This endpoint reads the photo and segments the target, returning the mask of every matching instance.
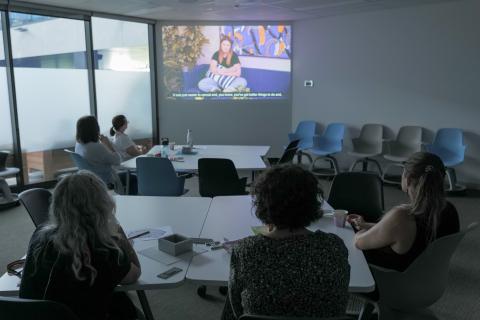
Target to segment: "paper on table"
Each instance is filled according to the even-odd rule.
[[[193,250],[182,254],[177,256],[173,256],[159,250],[158,247],[150,247],[146,249],[139,251],[139,253],[151,259],[164,264],[167,265],[177,262],[181,260],[188,260],[194,256],[208,251],[209,250],[196,246],[194,246]]]
[[[130,231],[127,236],[127,237],[131,237],[137,234],[147,231],[149,231],[149,233],[138,238],[137,239],[145,241],[153,240],[157,240],[173,234],[172,227],[170,226],[161,226],[163,227],[150,228],[146,228],[135,230]]]

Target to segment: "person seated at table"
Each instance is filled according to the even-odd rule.
[[[19,294],[20,298],[51,300],[64,304],[82,319],[136,319],[136,309],[125,293],[112,293],[117,284],[130,284],[136,282],[142,272],[137,255],[114,217],[115,203],[108,193],[105,184],[93,174],[83,170],[62,179],[55,188],[52,198],[49,222],[35,231],[31,238],[21,281]]]
[[[355,237],[355,244],[359,249],[363,250],[368,262],[375,265],[403,272],[426,248],[429,244],[436,239],[459,231],[459,219],[457,211],[453,204],[445,200],[444,186],[445,168],[441,159],[432,153],[419,152],[414,154],[406,161],[401,182],[402,190],[408,194],[409,203],[396,206],[387,212],[378,223],[366,223],[361,215],[351,214],[347,218],[358,231]]]
[[[147,148],[144,146],[135,144],[135,143],[125,132],[128,127],[129,120],[123,115],[116,115],[112,120],[112,126],[110,130],[110,136],[112,136],[112,140],[114,148],[118,151],[121,156],[123,161],[125,161],[137,156],[147,153]]]
[[[238,319],[242,314],[275,315],[302,317],[331,317],[344,315],[347,303],[350,271],[347,248],[338,236],[320,231],[313,232],[305,228],[322,216],[319,198],[322,192],[318,187],[316,179],[313,174],[297,166],[288,165],[270,168],[256,180],[251,192],[256,215],[268,229],[266,233],[245,238],[236,243],[232,249],[227,300],[222,315],[222,319]]]
[[[101,178],[109,187],[114,186],[116,190],[121,189],[126,183],[126,173],[124,172],[116,173],[114,166],[120,165],[121,161],[121,156],[114,148],[110,140],[105,136],[100,134],[100,129],[97,120],[94,116],[83,116],[77,122],[75,152],[79,154],[100,172],[106,172]],[[137,194],[137,183],[134,175],[132,174],[129,185],[129,194]]]

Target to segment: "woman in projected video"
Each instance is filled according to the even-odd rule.
[[[214,53],[211,60],[209,69],[206,74],[206,77],[199,81],[198,86],[201,91],[206,92],[236,92],[243,91],[247,85],[246,79],[241,77],[241,66],[239,58],[232,48],[233,42],[228,36],[222,36],[220,40],[220,46],[218,51]]]

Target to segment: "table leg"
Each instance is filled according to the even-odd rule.
[[[128,195],[129,195],[130,187],[130,170],[127,169],[126,173],[126,177],[125,181],[126,179],[125,194]]]
[[[154,318],[150,307],[146,296],[145,291],[141,290],[136,290],[137,294],[142,307],[142,310],[147,320],[154,320]]]

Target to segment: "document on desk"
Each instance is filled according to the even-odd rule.
[[[136,239],[144,241],[157,240],[161,238],[163,238],[173,234],[173,231],[171,226],[163,226],[161,227],[149,228],[145,228],[136,230],[132,230],[128,232],[127,237],[129,238],[136,235],[137,234],[143,233],[148,231],[148,233],[144,235],[137,238]]]

